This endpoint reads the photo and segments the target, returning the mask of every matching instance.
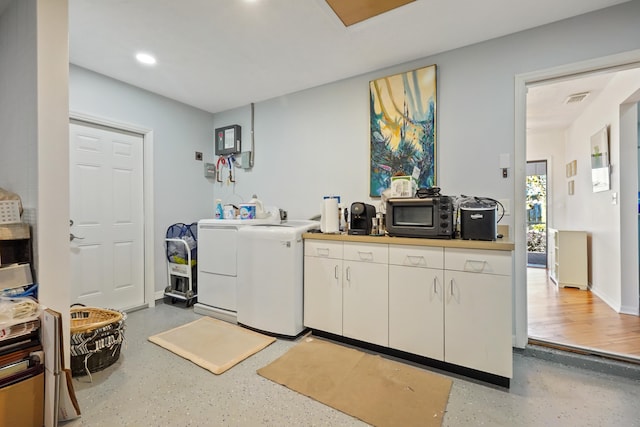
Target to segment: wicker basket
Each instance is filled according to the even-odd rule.
[[[73,307],[70,309],[71,325],[71,334],[86,333],[121,320],[123,316],[121,312],[113,310],[90,307]]]
[[[99,371],[113,364],[118,360],[122,343],[124,339],[124,334],[126,314],[118,311],[91,307],[73,307],[70,312],[71,320],[71,368],[73,376],[80,376]]]

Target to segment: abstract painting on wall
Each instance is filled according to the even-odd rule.
[[[436,183],[436,64],[423,68],[370,81],[370,196],[375,197],[380,196],[385,189],[389,188],[392,176],[400,175],[417,176],[417,187],[434,187]]]

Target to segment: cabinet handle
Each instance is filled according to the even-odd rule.
[[[346,272],[346,277],[348,282],[350,282],[351,278],[350,277],[350,267],[347,267]]]
[[[328,257],[330,252],[328,248],[317,248],[317,252],[318,256],[324,257]]]
[[[426,261],[424,257],[422,256],[416,256],[408,255],[407,257],[411,265],[426,265]]]
[[[477,272],[482,272],[487,262],[486,260],[466,260],[465,263],[465,270],[467,264],[469,265],[472,271]]]
[[[82,240],[85,238],[76,236],[72,233],[70,233],[70,241],[77,240]]]
[[[433,281],[433,290],[434,294],[437,294],[437,277],[434,276]]]
[[[450,294],[452,298],[454,295],[454,283],[453,279],[454,278],[450,279]]]
[[[373,252],[368,252],[358,251],[359,256],[361,260],[372,261],[373,261],[374,257],[373,256]]]
[[[337,264],[334,268],[334,276],[337,281],[339,279],[338,274],[338,266]]]

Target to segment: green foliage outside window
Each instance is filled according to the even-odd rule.
[[[528,226],[527,229],[527,248],[528,252],[546,252],[546,226],[545,222],[546,214],[546,175],[529,175],[526,179],[526,197],[527,219]]]

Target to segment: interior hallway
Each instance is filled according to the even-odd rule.
[[[542,341],[562,344],[571,347],[586,349],[595,354],[610,353],[615,357],[640,363],[640,317],[626,314],[619,314],[591,292],[572,288],[560,288],[548,279],[547,270],[543,268],[527,268],[528,328],[530,342]]]
[[[362,422],[259,376],[256,371],[285,353],[295,342],[281,339],[218,377],[174,354],[147,341],[147,337],[201,317],[183,306],[159,304],[155,307],[130,313],[126,322],[126,340],[119,360],[108,369],[92,374],[93,382],[87,376],[75,378],[73,382],[82,412],[82,418],[61,424],[69,427],[88,426],[351,426],[363,426]],[[454,380],[443,425],[459,427],[485,425],[495,426],[606,425],[636,425],[640,417],[640,370],[623,376],[607,374],[531,356],[532,351],[514,351],[514,378],[509,390],[445,373]]]

